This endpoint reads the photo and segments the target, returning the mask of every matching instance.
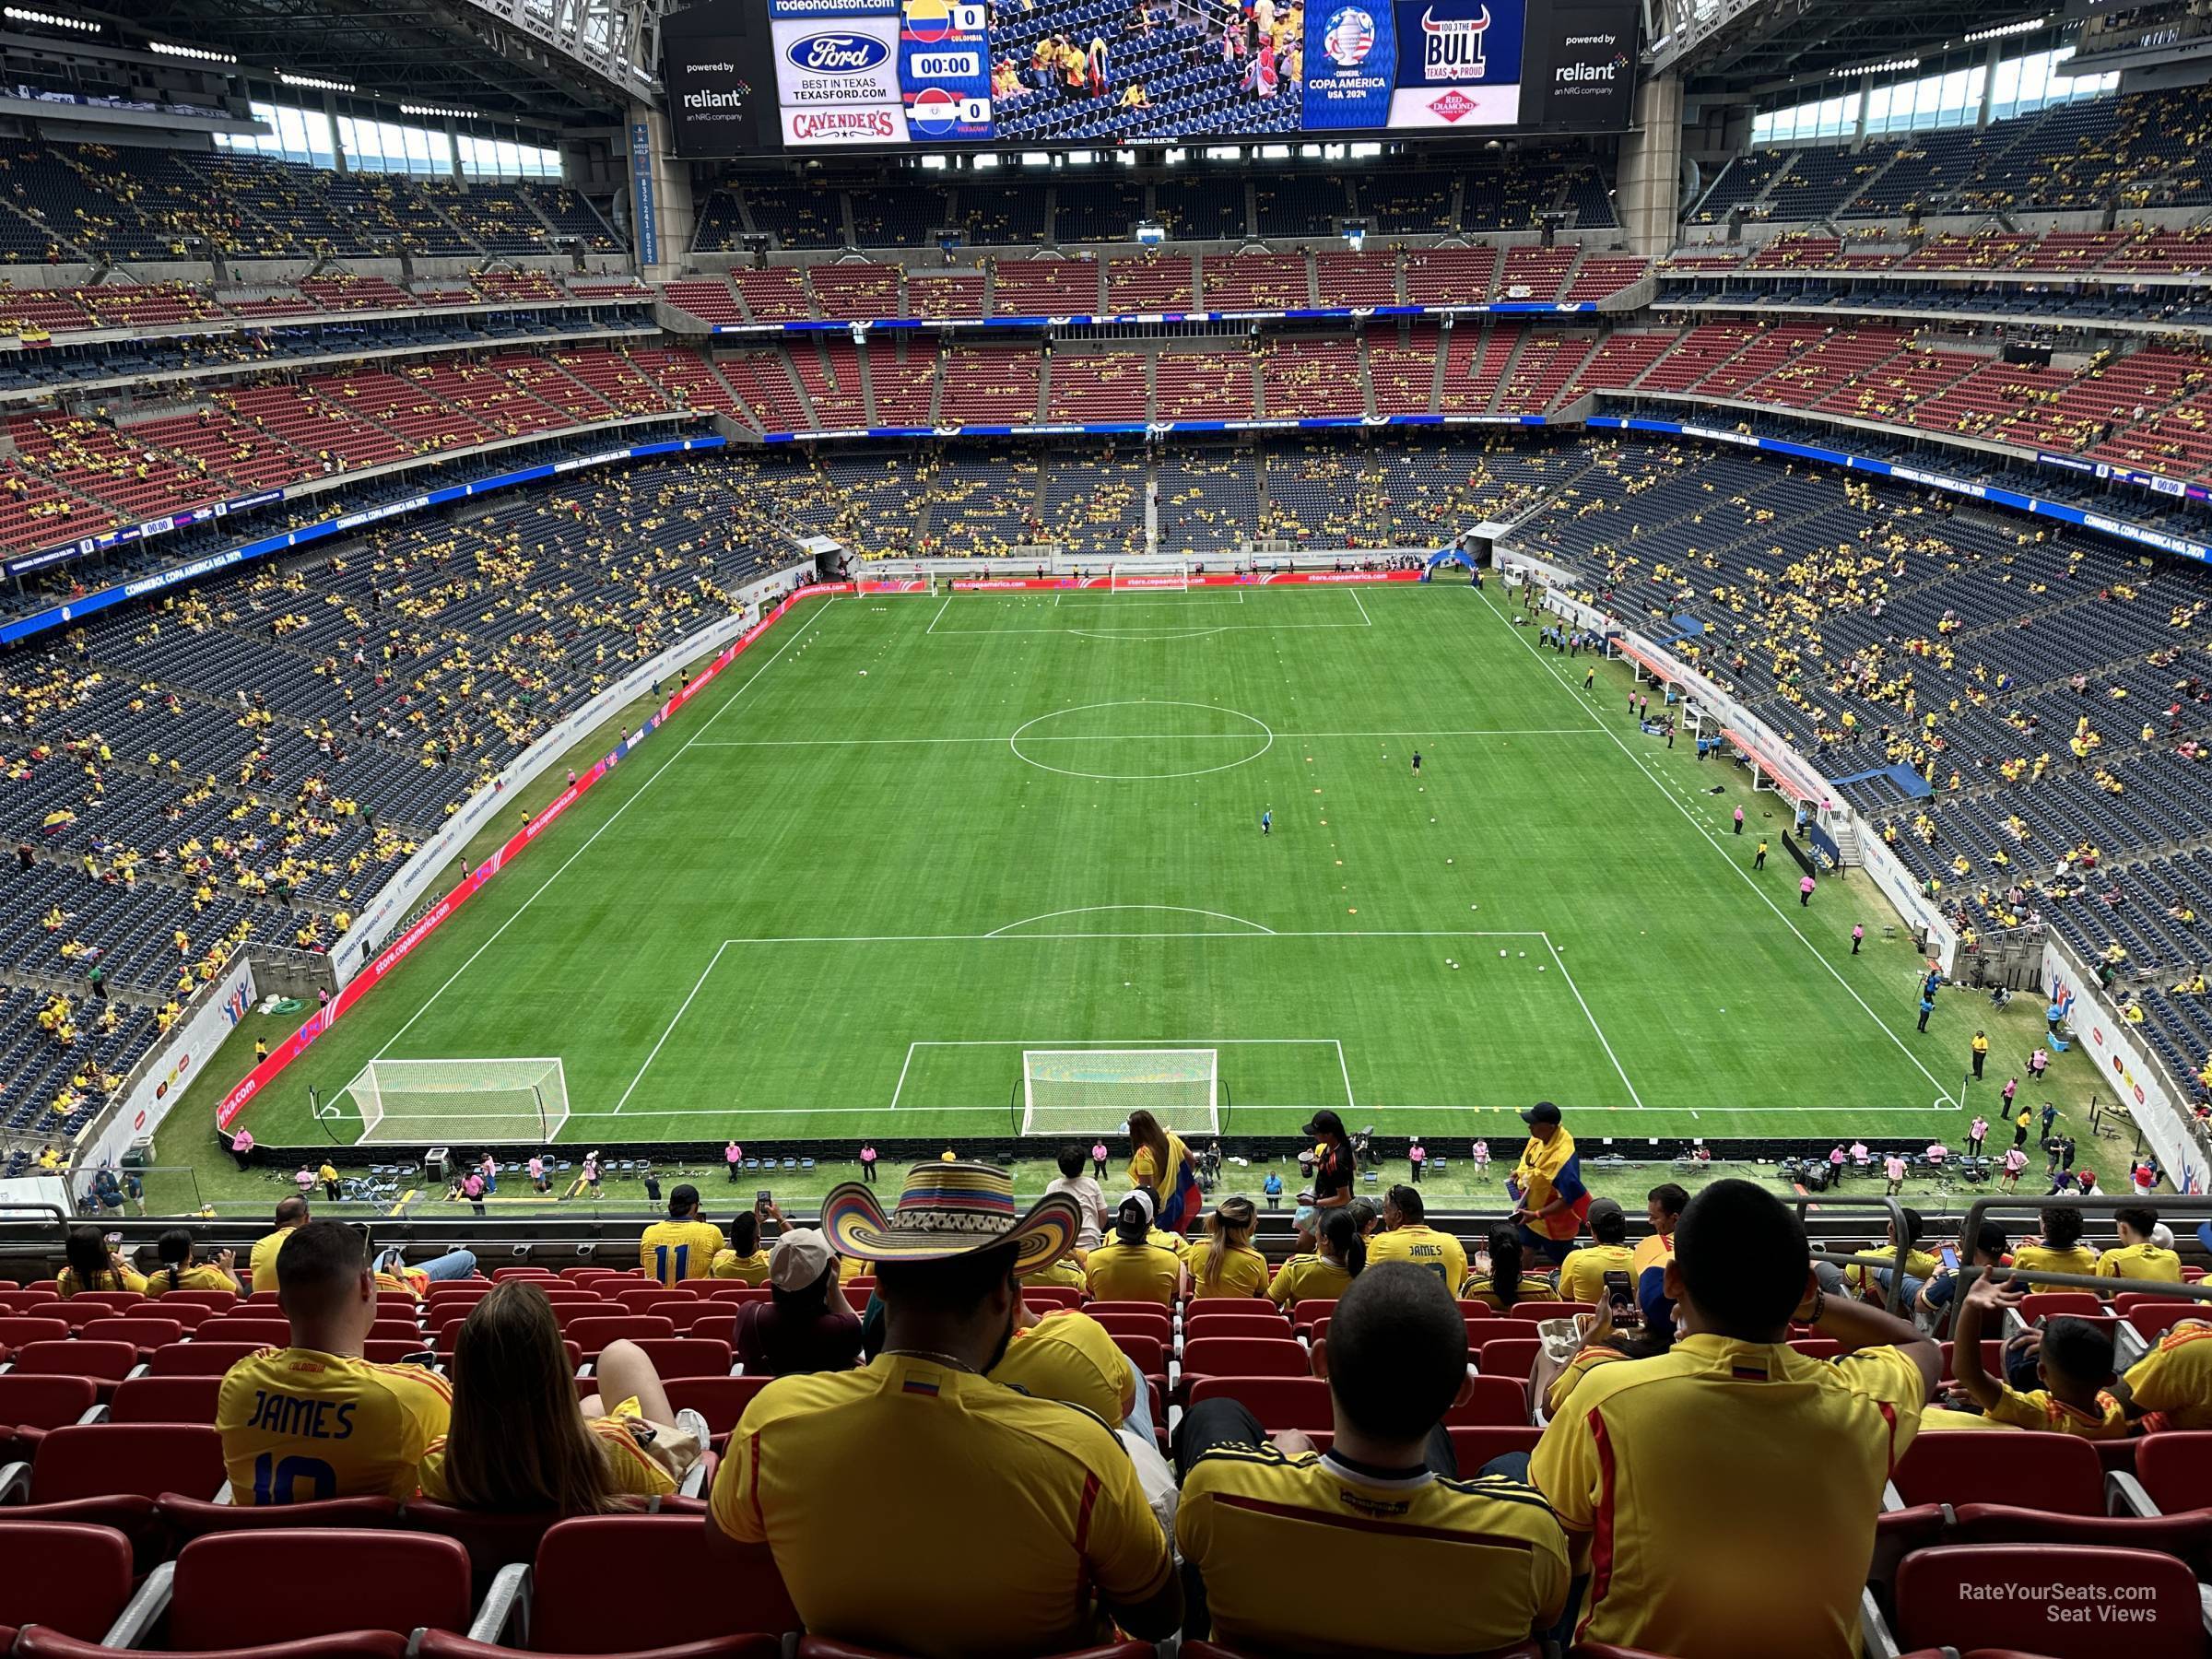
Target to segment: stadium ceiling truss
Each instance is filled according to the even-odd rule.
[[[630,100],[655,101],[659,25],[665,0],[145,0],[129,17],[132,29],[235,54],[244,74],[266,69],[357,87],[361,96],[478,112],[488,117],[532,121],[552,127],[619,121]]]
[[[2030,16],[2018,0],[1853,0],[1848,5],[1833,0],[1644,0],[1650,71],[1679,70],[1689,92],[1712,95],[1778,93],[1849,76],[1853,70],[1936,50],[1979,30]]]

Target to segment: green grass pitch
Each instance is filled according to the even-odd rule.
[[[571,1107],[562,1142],[929,1136],[971,1151],[1007,1146],[1022,1048],[1119,1044],[1216,1048],[1238,1133],[1294,1133],[1315,1105],[1391,1135],[1518,1139],[1517,1110],[1550,1097],[1591,1141],[1785,1134],[1963,1138],[1958,1098],[1971,1029],[1993,1028],[1990,1102],[2041,1027],[1959,994],[1917,1035],[1914,952],[1863,876],[1823,882],[1807,910],[1778,836],[1764,873],[1749,870],[1755,836],[1787,822],[1777,797],[1748,794],[1742,772],[1636,732],[1617,665],[1583,690],[1585,664],[1537,649],[1501,595],[1445,584],[834,598],[798,610],[487,888],[248,1110],[264,1143],[353,1142],[360,1126],[343,1097],[312,1123],[308,1086],[331,1102],[371,1057],[559,1057]],[[432,1116],[409,1124],[406,1139],[467,1139]],[[1738,800],[1751,821],[1740,841],[1727,826]]]

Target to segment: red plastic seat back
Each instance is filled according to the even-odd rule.
[[[347,1630],[466,1630],[472,1609],[467,1553],[451,1538],[406,1532],[334,1529],[238,1532],[204,1535],[187,1544],[178,1557],[167,1644],[179,1651],[224,1649],[303,1640]]]
[[[2212,1311],[2205,1303],[2178,1301],[2169,1299],[2138,1299],[2123,1315],[2140,1335],[2153,1343],[2177,1324],[2186,1320],[2212,1318]]]
[[[2035,1432],[1998,1437],[1978,1432],[1932,1433],[1918,1435],[1896,1466],[1892,1479],[1906,1505],[1993,1503],[2079,1515],[2102,1513],[2102,1468],[2094,1444],[2072,1436]]]
[[[1271,1301],[1257,1297],[1209,1297],[1194,1299],[1184,1306],[1185,1328],[1193,1328],[1221,1319],[1251,1318],[1264,1320],[1289,1334],[1291,1328],[1289,1323]]]
[[[133,1551],[124,1534],[105,1526],[52,1523],[0,1523],[0,1557],[6,1564],[0,1575],[0,1626],[42,1625],[81,1641],[100,1641],[133,1594]]]
[[[175,1424],[102,1425],[57,1427],[44,1438],[32,1468],[31,1502],[45,1503],[125,1495],[153,1498],[165,1491],[212,1498],[226,1479],[218,1432],[211,1426]]]
[[[1443,1419],[1446,1426],[1520,1426],[1529,1424],[1528,1393],[1525,1377],[1504,1375],[1479,1375],[1469,1379],[1469,1396],[1450,1409]]]
[[[1478,1347],[1489,1341],[1500,1339],[1535,1339],[1538,1335],[1536,1321],[1523,1319],[1500,1317],[1476,1317],[1464,1320],[1470,1347]]]
[[[1182,1357],[1182,1371],[1190,1376],[1279,1377],[1312,1377],[1311,1364],[1306,1349],[1288,1336],[1287,1325],[1282,1337],[1186,1335]]]
[[[2053,1659],[2105,1659],[2122,1652],[2131,1659],[2204,1659],[2207,1645],[2196,1580],[2190,1567],[2173,1557],[2138,1549],[2045,1545],[2026,1555],[2018,1546],[1950,1546],[1916,1551],[1900,1564],[1896,1583],[1899,1637],[1906,1649],[1944,1646],[1964,1649],[2015,1649]],[[2024,1571],[2037,1585],[2063,1586],[2064,1599],[2018,1594]],[[2053,1619],[2053,1606],[2083,1610],[2080,1621]],[[2125,1610],[2125,1623],[2098,1618],[2100,1606]]]
[[[1214,1397],[1231,1397],[1242,1403],[1270,1433],[1293,1429],[1310,1431],[1332,1431],[1335,1420],[1327,1382],[1313,1377],[1206,1376],[1193,1382],[1190,1398],[1194,1406]]]
[[[656,1374],[665,1382],[678,1377],[712,1377],[728,1375],[734,1359],[727,1329],[719,1335],[693,1335],[665,1337],[650,1337],[638,1340],[638,1346],[652,1362]]]
[[[1523,1300],[1515,1303],[1509,1316],[1538,1322],[1595,1312],[1594,1303],[1583,1301],[1552,1300]]]
[[[1135,1363],[1140,1373],[1147,1376],[1165,1376],[1167,1364],[1166,1347],[1157,1335],[1110,1332],[1116,1347]]]
[[[19,1429],[51,1430],[76,1423],[99,1400],[99,1385],[90,1379],[67,1375],[0,1373],[0,1425]]]
[[[1489,1340],[1481,1345],[1477,1359],[1479,1370],[1486,1376],[1508,1377],[1526,1381],[1542,1348],[1541,1340],[1534,1337],[1514,1336]]]
[[[2212,1506],[2212,1431],[2173,1431],[2149,1435],[2136,1442],[2136,1471],[2147,1492],[2162,1512],[2170,1514]],[[0,1418],[6,1416],[5,1407],[0,1406]]]
[[[81,1328],[81,1335],[88,1340],[122,1341],[147,1350],[183,1339],[185,1326],[177,1320],[149,1316],[125,1315],[91,1321]]]
[[[201,1324],[195,1331],[195,1340],[251,1343],[259,1346],[288,1347],[290,1341],[289,1323],[282,1318],[272,1319],[237,1315],[225,1315]]]
[[[117,1385],[110,1404],[109,1419],[112,1423],[166,1423],[213,1424],[222,1380],[219,1376],[190,1377],[163,1377],[143,1376],[127,1379]]]
[[[68,1338],[71,1327],[65,1319],[28,1314],[0,1314],[0,1350],[19,1348],[34,1342],[65,1340]]]
[[[617,1653],[748,1632],[780,1634],[801,1627],[769,1547],[711,1539],[708,1526],[695,1514],[580,1517],[561,1522],[547,1533],[536,1552],[531,1625],[569,1653]],[[611,1594],[612,1586],[653,1584],[713,1588],[712,1592],[646,1596]]]
[[[2031,1324],[2041,1319],[2063,1314],[2097,1315],[2106,1312],[2096,1294],[2087,1290],[2065,1289],[2030,1293],[2022,1299],[2018,1309],[2022,1319]]]
[[[138,1351],[134,1344],[74,1340],[44,1340],[29,1343],[12,1356],[16,1372],[22,1374],[68,1375],[89,1377],[111,1382],[123,1378],[138,1363]]]
[[[700,1413],[714,1434],[725,1434],[733,1430],[751,1399],[775,1379],[768,1375],[720,1376],[669,1378],[664,1386],[671,1404],[677,1410],[690,1409]]]
[[[1495,1426],[1447,1426],[1446,1432],[1452,1443],[1460,1477],[1465,1479],[1475,1478],[1488,1461],[1504,1453],[1532,1452],[1543,1430],[1532,1425]]]
[[[660,1315],[597,1315],[579,1319],[564,1328],[564,1334],[578,1343],[586,1358],[594,1357],[612,1342],[618,1340],[636,1340],[648,1337],[671,1337],[676,1334],[672,1319]]]
[[[170,1345],[154,1350],[147,1363],[148,1374],[158,1376],[221,1376],[239,1361],[272,1345],[265,1343],[196,1339],[191,1342]]]
[[[1173,1324],[1163,1309],[1152,1314],[1140,1314],[1095,1312],[1095,1306],[1085,1312],[1111,1335],[1134,1335],[1146,1337],[1166,1345],[1173,1341]]]

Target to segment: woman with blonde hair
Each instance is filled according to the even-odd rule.
[[[1132,1154],[1128,1172],[1132,1188],[1151,1188],[1158,1199],[1157,1223],[1161,1230],[1179,1236],[1186,1232],[1197,1216],[1203,1201],[1194,1159],[1182,1138],[1163,1127],[1148,1110],[1131,1112],[1126,1124]]]
[[[1195,1299],[1259,1297],[1265,1293],[1270,1277],[1265,1258],[1249,1244],[1257,1218],[1256,1206],[1249,1197],[1239,1194],[1225,1198],[1206,1218],[1206,1241],[1194,1244],[1186,1253]]]
[[[611,1343],[594,1362],[600,1393],[577,1401],[572,1371],[550,1303],[542,1291],[522,1280],[498,1284],[463,1320],[451,1362],[453,1394],[449,1431],[427,1449],[418,1477],[424,1497],[466,1508],[505,1512],[602,1513],[623,1508],[622,1498],[671,1495],[701,1449],[681,1428],[648,1357],[629,1341]]]

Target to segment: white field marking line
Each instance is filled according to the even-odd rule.
[[[1357,1106],[1341,1041],[1331,1040],[1335,1048],[1345,1088],[1347,1108],[1357,1112]]]
[[[918,1042],[910,1041],[888,1109],[891,1113],[897,1111],[900,1097],[908,1076]]]
[[[1643,1109],[1643,1102],[1627,1074],[1597,1018],[1573,980],[1555,943],[1545,933],[1540,935],[1556,966],[1559,967],[1563,977],[1583,1010],[1608,1059],[1629,1092],[1632,1102],[1638,1110]]]
[[[1272,935],[1275,930],[1245,918],[1195,907],[1140,903],[1134,904],[1096,905],[1047,912],[1005,924],[983,936],[997,937],[1034,922],[1053,920],[1063,916],[1112,912],[1137,911],[1200,915],[1218,920],[1236,923],[1261,935]]]
[[[1185,1047],[1216,1048],[1226,1046],[1342,1046],[1334,1039],[1280,1039],[1171,1038],[1148,1036],[1086,1039],[1041,1038],[977,1040],[919,1040],[909,1047],[952,1047],[1008,1046],[1037,1049],[1080,1049],[1097,1047]]]
[[[1734,874],[1767,905],[1824,969],[1937,1091],[1938,1099],[1948,1100],[1946,1085],[1930,1071],[1766,892],[1729,857],[1724,844],[1654,774],[1641,757],[1607,726],[1598,727],[1726,862]],[[1575,696],[1572,687],[1528,640],[1520,640],[1569,696]],[[1486,608],[1512,632],[1503,615],[1486,596]],[[1961,1102],[1947,1105],[1946,1110],[1964,1110]]]
[[[935,633],[936,623],[942,617],[952,602],[949,594],[945,598],[938,612],[934,614],[931,622],[925,629],[925,633]]]
[[[728,947],[725,943],[719,945],[686,997],[616,1103],[612,1110],[613,1114],[619,1114],[658,1053],[670,1037]]]
[[[1104,638],[1171,638],[1192,637],[1226,631],[1347,630],[1360,626],[1347,622],[1294,623],[1207,625],[1183,629],[1168,629],[1165,625],[1139,626],[1120,631],[1078,628],[1018,628],[935,629],[926,630],[939,637],[1034,634]]]
[[[1400,730],[1277,732],[1280,739],[1416,739],[1429,741],[1440,738],[1497,736],[1517,737],[1596,735],[1604,730],[1596,725],[1562,728],[1477,728],[1441,730]],[[984,736],[938,736],[708,740],[698,743],[703,747],[786,747],[902,746],[917,747],[1006,744],[1006,735]],[[1028,737],[1025,742],[1086,743],[1137,738],[1164,740],[1249,738],[1246,733],[1211,734],[1133,734]]]
[[[724,941],[729,945],[821,945],[968,942],[1005,943],[1046,940],[1119,939],[1214,939],[1307,938],[1330,939],[1419,938],[1544,938],[1540,930],[1330,930],[1238,933],[1209,930],[1116,933],[1070,932],[1041,934],[1008,934],[1005,933],[878,935],[809,935],[733,938]]]
[[[1087,603],[1090,607],[1121,609],[1147,607],[1178,609],[1222,606],[1243,604],[1241,596],[1231,598],[1153,599],[1134,599],[1118,596],[1072,595],[1055,599],[1055,607],[1084,608]]]
[[[1344,589],[1354,600],[1359,610],[1366,626],[1371,629],[1374,626],[1371,616],[1367,611],[1360,594],[1357,586],[1348,586]]]
[[[883,1107],[840,1108],[794,1104],[786,1107],[654,1109],[623,1113],[624,1123],[654,1118],[708,1119],[715,1122],[731,1116],[846,1115],[883,1115]],[[1828,1105],[1724,1106],[1705,1105],[1698,1108],[1665,1106],[1583,1108],[1587,1112],[1638,1112],[1700,1114],[1746,1112],[1788,1113],[1818,1112],[1832,1114],[1844,1108]],[[1430,1117],[1451,1112],[1516,1112],[1525,1108],[1513,1104],[1489,1105],[1378,1101],[1363,1109],[1371,1112],[1418,1112]],[[990,1112],[1004,1123],[1007,1105],[1001,1103],[907,1109],[937,1112]],[[1310,1112],[1324,1104],[1335,1109],[1332,1101],[1303,1105],[1272,1104],[1236,1107],[1238,1112]],[[1954,1107],[1913,1106],[1856,1107],[1851,1109],[1887,1112],[1917,1112],[1958,1110]],[[612,1112],[603,1111],[571,1111],[566,1122],[613,1117]],[[1623,1131],[1620,1137],[1633,1139],[1651,1131]]]
[[[785,640],[784,643],[735,689],[722,706],[701,723],[697,733],[656,769],[634,793],[515,910],[408,1018],[372,1058],[384,1059],[400,1039],[546,891],[673,766],[769,667],[823,618],[836,602],[834,594]]]

